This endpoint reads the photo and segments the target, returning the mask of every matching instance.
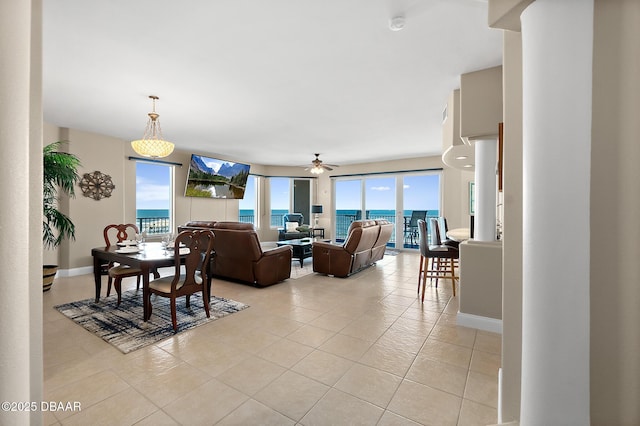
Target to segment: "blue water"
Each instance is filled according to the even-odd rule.
[[[169,217],[169,210],[167,209],[137,209],[136,214],[136,218],[154,218]]]

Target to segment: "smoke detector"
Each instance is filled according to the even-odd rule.
[[[403,29],[405,25],[405,17],[403,16],[395,16],[390,20],[389,27],[392,31],[399,31]]]

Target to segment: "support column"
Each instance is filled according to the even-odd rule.
[[[0,304],[0,401],[41,403],[42,398],[42,261],[42,161],[41,64],[41,0],[20,2],[0,2],[0,53],[3,65],[0,75],[0,141],[0,156],[5,160],[0,168],[0,197],[4,205],[0,219],[0,280],[3,289]],[[41,412],[15,412],[1,410],[0,424],[23,425],[42,425]]]
[[[589,223],[593,24],[593,0],[536,0],[521,15],[523,48],[523,320],[521,425],[589,424],[589,352],[590,228]]]
[[[497,154],[497,139],[486,139],[484,140],[475,140],[475,205],[474,228],[474,239],[478,241],[496,241],[496,202],[497,180],[496,176]]]

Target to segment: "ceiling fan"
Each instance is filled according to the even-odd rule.
[[[332,164],[324,164],[322,160],[319,159],[319,153],[315,153],[315,159],[310,163],[312,164],[304,169],[309,171],[313,174],[322,174],[325,170],[329,171],[333,170],[333,167],[340,167]]]

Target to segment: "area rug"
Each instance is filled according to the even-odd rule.
[[[117,300],[117,295],[103,298],[96,304],[93,298],[54,306],[57,310],[75,322],[117,348],[125,354],[175,335],[172,324],[169,299],[161,297],[152,297],[152,314],[149,321],[143,322],[143,304],[141,291],[131,290],[122,293],[122,300],[120,306],[116,306]],[[191,308],[185,308],[185,297],[178,298],[177,311],[178,333],[185,331],[234,313],[249,307],[245,304],[220,297],[212,296],[210,304],[210,318],[206,317],[201,295],[196,294],[191,296]]]
[[[290,279],[297,279],[314,273],[313,270],[313,265],[312,258],[308,258],[303,260],[303,267],[300,267],[300,262],[296,259],[293,260],[291,266],[291,274]]]

